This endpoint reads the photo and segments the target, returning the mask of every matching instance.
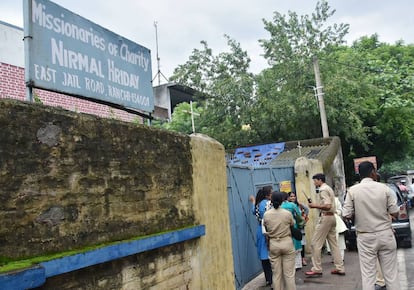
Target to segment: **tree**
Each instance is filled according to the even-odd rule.
[[[294,12],[289,11],[287,16],[283,15],[278,12],[274,12],[273,21],[263,20],[266,29],[270,34],[270,40],[259,40],[265,52],[265,57],[273,67],[280,64],[296,62],[304,64],[308,63],[313,56],[317,56],[323,51],[329,47],[339,45],[344,43],[344,38],[349,29],[349,24],[335,24],[332,26],[326,26],[327,21],[336,11],[330,8],[328,1],[317,1],[315,11],[311,16],[307,15],[299,16]]]
[[[412,96],[409,92],[413,84],[412,77],[413,59],[414,54],[411,46],[391,45],[379,42],[377,34],[357,40],[351,47],[341,46],[321,57],[321,66],[325,74],[324,82],[330,108],[341,108],[327,113],[331,131],[336,135],[341,137],[347,176],[352,176],[353,172],[352,159],[356,157],[376,155],[380,165],[397,159],[406,158],[407,154],[412,154],[413,142],[412,136],[414,132]]]
[[[222,52],[215,57],[205,41],[201,42],[203,46],[202,50],[194,50],[188,61],[184,64],[175,69],[171,80],[181,84],[190,86],[199,91],[206,99],[203,112],[200,117],[201,132],[207,134],[223,143],[227,147],[231,147],[239,145],[249,141],[250,136],[255,134],[251,131],[241,131],[242,125],[249,124],[251,119],[250,109],[254,104],[253,86],[254,82],[253,74],[248,72],[250,61],[246,51],[242,50],[239,43],[233,40],[229,37],[225,35],[230,51],[228,52]]]
[[[226,35],[229,51],[214,55],[205,41],[201,50],[195,49],[187,62],[176,69],[172,80],[190,86],[199,91],[206,97],[206,101],[198,104],[203,107],[199,120],[201,132],[209,135],[224,144],[226,148],[279,141],[287,141],[321,137],[321,131],[318,104],[314,97],[313,89],[315,85],[312,59],[315,55],[320,59],[326,112],[331,135],[341,137],[347,176],[353,176],[353,158],[369,155],[376,155],[381,163],[413,156],[414,105],[413,92],[414,46],[406,46],[401,42],[391,45],[381,43],[376,35],[359,39],[350,46],[344,46],[344,37],[350,27],[346,24],[326,25],[327,21],[334,13],[325,0],[317,3],[315,11],[311,16],[299,16],[292,11],[285,15],[275,12],[272,21],[263,20],[265,29],[270,33],[269,39],[259,39],[269,66],[256,76],[248,72],[250,59],[237,42]]]
[[[164,122],[157,120],[153,122],[153,127],[161,128],[169,130],[186,134],[190,134],[193,133],[193,126],[191,116],[191,108],[190,103],[183,102],[177,105],[174,109],[171,120],[170,122],[164,121]],[[199,106],[197,102],[193,102],[192,107],[194,122],[195,131],[198,132],[199,130],[199,122],[198,117],[203,113],[203,107]]]
[[[325,107],[331,135],[341,137],[345,160],[350,174],[352,169],[352,158],[375,154],[383,161],[401,157],[412,149],[412,117],[413,55],[411,47],[403,47],[401,43],[394,46],[386,46],[380,43],[375,35],[370,38],[363,38],[351,47],[343,46],[343,38],[348,30],[348,25],[344,24],[325,27],[326,20],[334,13],[325,0],[317,4],[315,14],[298,17],[296,13],[289,12],[288,17],[275,12],[272,22],[264,21],[266,30],[270,32],[270,39],[261,41],[267,59],[271,67],[260,74],[258,84],[258,111],[266,111],[265,120],[258,121],[275,130],[273,132],[265,131],[285,140],[320,137],[319,115],[309,89],[314,84],[311,58],[315,55],[319,57],[324,87]],[[390,146],[395,142],[397,147]]]
[[[300,17],[295,13],[290,11],[285,15],[275,12],[272,21],[263,20],[266,29],[270,34],[270,38],[259,40],[265,51],[264,55],[271,67],[263,71],[258,77],[258,110],[266,113],[262,119],[257,122],[261,136],[270,134],[275,138],[287,140],[320,137],[321,133],[318,107],[314,100],[312,89],[315,85],[312,64],[312,57],[320,55],[344,42],[343,38],[348,31],[349,26],[345,24],[326,26],[327,19],[334,14],[335,10],[331,10],[327,1],[317,2],[315,13],[310,16],[306,15]]]
[[[413,147],[414,119],[414,77],[414,45],[404,46],[401,42],[391,45],[378,42],[376,34],[368,38],[366,36],[359,41],[354,43],[353,47],[359,50],[367,61],[366,65],[370,72],[369,77],[372,84],[376,89],[377,97],[377,108],[375,118],[376,125],[378,129],[378,134],[372,138],[374,144],[381,144],[384,146],[375,146],[372,150],[382,157],[385,163],[398,159],[405,158],[407,154],[413,155],[414,151]],[[367,45],[367,43],[375,43],[375,46]]]

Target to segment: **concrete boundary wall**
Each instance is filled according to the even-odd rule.
[[[150,235],[155,235],[201,225],[205,234],[175,243],[73,271],[47,279],[38,289],[234,289],[234,279],[228,207],[224,146],[204,135],[188,136],[115,120],[109,120],[40,105],[9,100],[0,100],[0,188],[0,221],[2,225],[0,236],[0,271],[6,259],[16,260],[62,252]]]
[[[339,137],[334,137],[330,146],[332,149],[330,154],[324,156],[323,160],[315,159],[309,159],[305,157],[299,157],[295,162],[295,177],[297,197],[300,202],[307,204],[307,200],[303,192],[313,200],[313,201],[318,202],[319,198],[316,193],[316,189],[312,180],[312,176],[318,173],[324,173],[326,178],[326,183],[333,189],[335,194],[341,202],[343,200],[346,188],[342,152],[340,141]],[[319,210],[314,209],[310,209],[309,220],[305,227],[306,235],[306,244],[305,249],[307,253],[311,252],[310,246],[313,233],[319,218]]]
[[[230,222],[227,189],[227,182],[225,153],[224,146],[215,140],[207,136],[200,134],[193,134],[191,137],[191,145],[193,156],[194,207],[196,218],[206,226],[206,235],[200,239],[200,247],[199,258],[195,260],[193,266],[201,276],[196,281],[191,289],[235,289],[233,257],[231,239]]]
[[[308,204],[306,197],[303,192],[314,201],[317,202],[318,200],[315,187],[313,183],[312,176],[318,173],[324,173],[323,169],[322,162],[316,159],[309,159],[305,157],[301,157],[295,160],[295,178],[297,197],[300,203]],[[311,253],[311,241],[315,227],[318,221],[319,217],[319,211],[315,209],[310,209],[309,215],[309,219],[305,227],[305,233],[306,243],[305,250],[307,254]]]

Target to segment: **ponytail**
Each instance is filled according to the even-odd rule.
[[[279,208],[282,203],[286,198],[286,194],[282,192],[278,192],[276,191],[272,193],[272,197],[271,198],[273,206],[275,209]]]

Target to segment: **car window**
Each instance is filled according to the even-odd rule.
[[[401,204],[402,203],[402,199],[399,193],[398,194],[398,190],[394,184],[388,184],[389,189],[390,188],[393,195],[393,196],[397,202],[397,204]]]

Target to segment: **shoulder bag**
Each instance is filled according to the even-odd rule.
[[[296,228],[293,226],[290,227],[291,230],[291,234],[294,239],[298,240],[302,240],[302,234],[301,230]]]

